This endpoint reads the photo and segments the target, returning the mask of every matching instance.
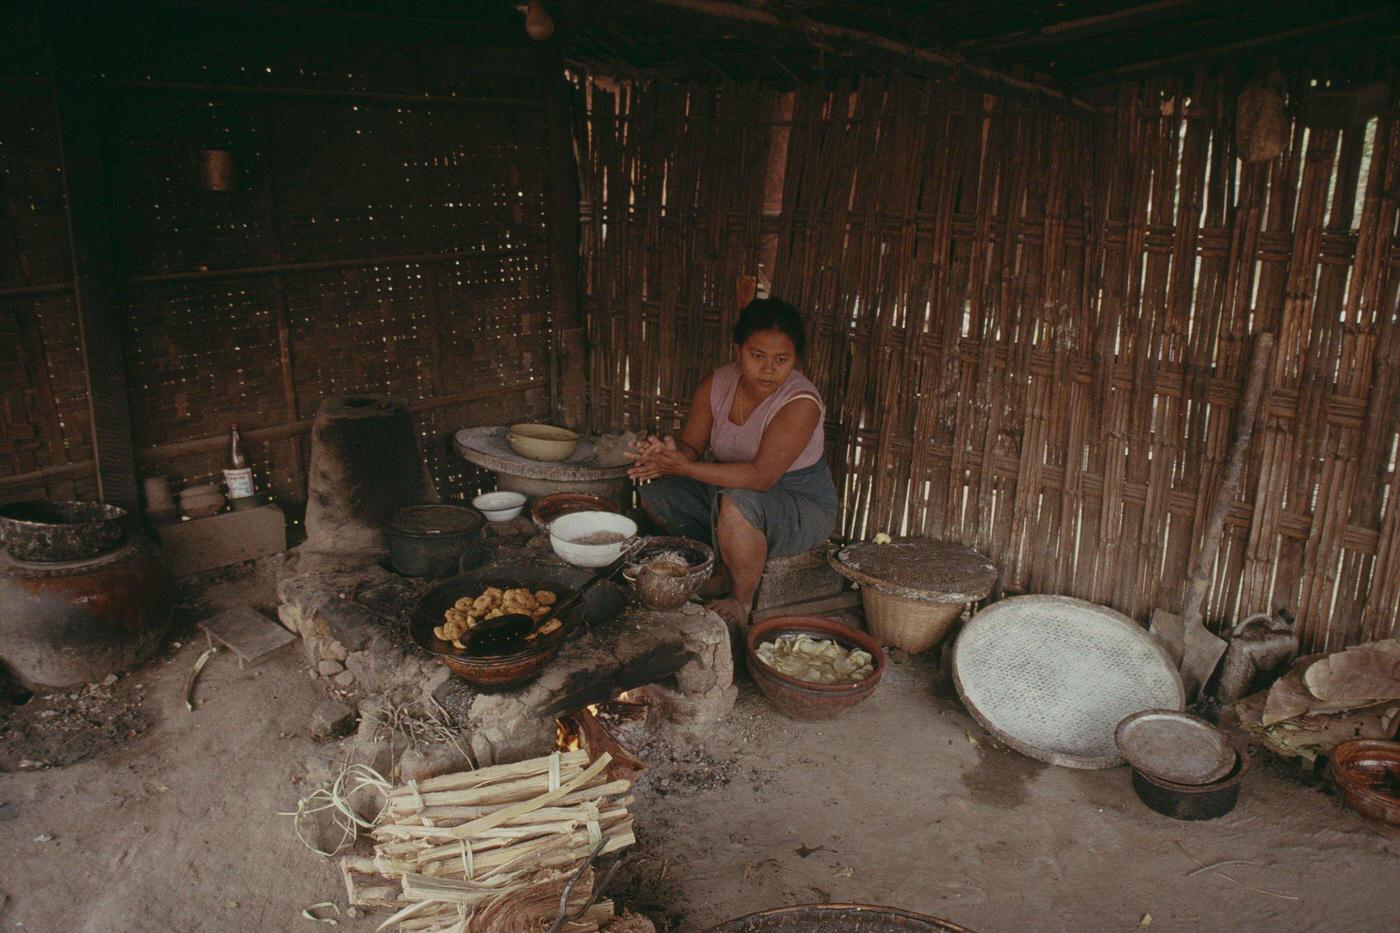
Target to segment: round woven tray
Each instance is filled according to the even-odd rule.
[[[1182,710],[1185,698],[1181,678],[1166,653],[1141,626],[1114,610],[1073,598],[1056,596],[1025,596],[1002,600],[979,613],[962,628],[954,647],[954,683],[969,713],[994,736],[1023,754],[1057,765],[1080,768],[1107,768],[1123,762],[1115,743],[1115,728],[1125,717],[1146,709]]]
[[[829,562],[837,572],[864,587],[873,587],[891,596],[931,603],[949,603],[964,604],[982,599],[992,591],[997,579],[996,566],[990,559],[965,545],[928,537],[901,537],[884,544],[861,542],[842,547],[831,555]]]

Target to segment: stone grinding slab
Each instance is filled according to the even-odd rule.
[[[1113,767],[1123,762],[1115,742],[1115,729],[1124,718],[1146,709],[1182,710],[1185,698],[1181,678],[1165,652],[1141,626],[1116,611],[1081,600],[1058,596],[1023,596],[1003,600],[978,613],[960,632],[953,653],[955,687],[969,713],[995,737],[1030,757],[1062,766],[1088,769]]]
[[[588,438],[582,439],[573,455],[564,461],[538,461],[521,456],[512,449],[506,439],[508,428],[500,426],[462,428],[454,434],[454,446],[461,457],[484,469],[534,479],[562,482],[588,482],[626,477],[630,463],[606,468],[597,462],[592,441]]]
[[[997,580],[996,566],[989,558],[962,544],[925,537],[901,537],[884,544],[861,542],[848,545],[836,551],[830,559],[832,567],[840,574],[863,586],[869,586],[893,596],[935,603],[965,603],[980,600],[991,592]]]

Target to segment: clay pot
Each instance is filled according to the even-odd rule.
[[[125,544],[111,552],[85,560],[44,564],[17,561],[0,553],[0,658],[28,688],[57,687],[101,681],[105,676],[131,668],[156,651],[170,623],[174,605],[174,588],[152,545],[141,537],[129,536]]]

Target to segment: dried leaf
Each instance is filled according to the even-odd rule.
[[[197,659],[188,678],[186,693],[186,703],[188,711],[195,710],[194,699],[194,693],[196,682],[201,672],[211,655],[216,652],[217,648],[209,647]]]
[[[980,743],[978,739],[972,735],[970,731],[965,730],[965,734],[970,745],[974,747],[980,747]]]
[[[339,909],[337,905],[332,902],[320,902],[302,910],[302,916],[306,919],[331,925],[338,925],[338,921],[329,917],[316,916],[314,911],[330,908],[339,914]]]
[[[1149,913],[1145,913],[1141,919],[1139,925],[1141,927],[1148,927],[1152,922],[1152,915]]]
[[[853,876],[853,869],[849,867],[844,867],[836,872],[836,876],[841,877],[849,878]]]

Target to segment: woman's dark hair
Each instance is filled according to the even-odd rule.
[[[753,299],[742,311],[733,331],[733,342],[740,346],[756,333],[771,330],[778,330],[791,339],[799,358],[804,356],[806,347],[805,328],[799,312],[790,304],[775,298]]]

